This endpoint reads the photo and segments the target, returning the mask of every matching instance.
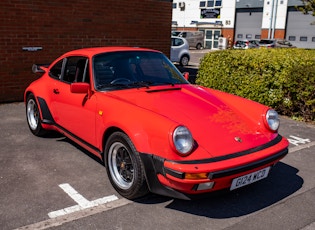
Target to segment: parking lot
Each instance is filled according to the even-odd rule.
[[[290,142],[289,153],[271,172],[268,178],[254,184],[226,194],[222,194],[199,200],[185,201],[151,194],[135,201],[130,201],[123,198],[112,188],[106,174],[104,166],[88,152],[63,136],[56,134],[43,138],[33,136],[29,130],[25,118],[25,107],[23,103],[13,103],[9,104],[0,104],[0,142],[1,146],[0,165],[0,222],[2,230],[21,229],[99,229],[113,230],[117,229],[218,229],[235,230],[258,229],[299,229],[308,230],[315,229],[315,125],[295,121],[282,116],[280,134],[288,138]]]

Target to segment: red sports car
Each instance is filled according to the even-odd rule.
[[[150,191],[159,194],[184,199],[190,199],[194,196],[225,189],[233,190],[260,180],[267,177],[272,167],[288,153],[288,141],[278,133],[279,119],[277,112],[265,106],[249,100],[219,91],[190,84],[187,80],[187,74],[183,76],[164,54],[158,51],[140,48],[118,47],[103,47],[76,50],[64,54],[48,66],[33,66],[36,73],[40,71],[44,73],[25,90],[26,115],[29,128],[34,135],[41,136],[51,130],[58,131],[82,146],[103,160],[111,183],[122,196],[132,199],[145,195]]]

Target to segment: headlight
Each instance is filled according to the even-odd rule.
[[[268,125],[269,129],[271,129],[273,131],[277,131],[279,127],[280,123],[279,117],[277,112],[274,110],[271,109],[267,111],[266,116],[266,121]]]
[[[184,126],[179,126],[174,130],[173,135],[173,142],[176,149],[180,154],[186,155],[190,153],[193,148],[193,143],[194,143],[191,132]]]

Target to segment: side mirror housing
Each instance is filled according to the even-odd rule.
[[[71,83],[70,85],[70,89],[71,93],[82,94],[86,94],[88,93],[90,88],[90,84],[81,82],[77,82],[75,83]]]

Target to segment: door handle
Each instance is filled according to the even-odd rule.
[[[53,89],[53,93],[55,94],[59,94],[59,92],[60,94],[59,89]]]

